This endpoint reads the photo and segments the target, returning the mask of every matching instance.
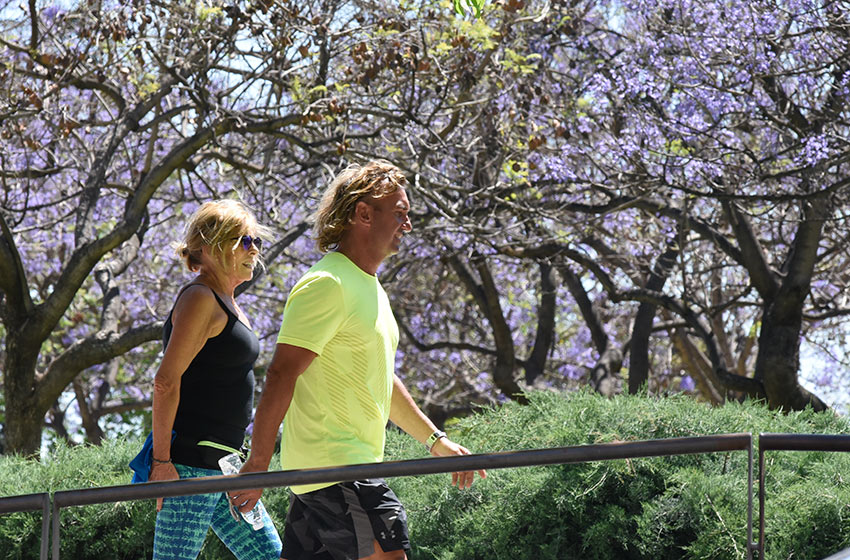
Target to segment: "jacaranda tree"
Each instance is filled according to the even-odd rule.
[[[628,363],[628,390],[639,391],[655,369],[656,384],[676,371],[686,372],[706,399],[717,403],[747,395],[789,410],[826,404],[799,384],[800,346],[805,337],[820,345],[829,336],[834,355],[842,356],[840,318],[847,314],[844,231],[847,191],[848,15],[831,2],[759,2],[730,6],[723,3],[506,2],[495,5],[475,24],[456,25],[423,46],[414,35],[410,43],[433,54],[433,76],[456,73],[453,81],[433,83],[419,73],[420,93],[410,97],[435,120],[412,140],[413,126],[389,143],[410,149],[429,209],[422,235],[431,254],[405,279],[410,286],[440,286],[431,306],[407,292],[412,321],[419,323],[425,310],[434,318],[422,337],[410,336],[418,349],[447,354],[459,367],[432,369],[452,371],[444,384],[428,381],[435,401],[445,398],[447,386],[467,397],[485,371],[504,395],[511,397],[537,378],[542,355],[546,373],[569,373],[570,363],[582,362],[584,377],[604,392],[619,390],[621,364]],[[593,350],[593,357],[581,356],[578,340]],[[470,369],[461,366],[468,356],[479,356]]]

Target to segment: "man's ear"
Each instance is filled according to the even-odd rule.
[[[362,223],[367,225],[371,224],[372,214],[372,207],[367,203],[361,200],[356,203],[354,214],[352,219],[353,223]]]

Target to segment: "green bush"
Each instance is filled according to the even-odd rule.
[[[731,452],[494,470],[466,492],[450,487],[450,474],[397,478],[389,481],[408,509],[414,560],[517,559],[738,559],[746,555],[747,453]],[[750,403],[711,408],[687,398],[619,397],[607,400],[586,391],[563,395],[548,393],[533,394],[530,406],[508,405],[471,416],[448,427],[451,437],[478,453],[738,432],[850,433],[848,419],[808,411],[783,415]],[[770,452],[767,456],[767,559],[797,558],[818,560],[850,545],[850,489],[845,478],[850,470],[850,455],[839,453]],[[137,441],[109,441],[101,447],[61,447],[44,462],[29,462],[16,457],[0,457],[0,495],[11,495],[128,483],[131,474],[126,466],[141,444]],[[155,504],[150,500],[63,509],[61,555],[74,560],[151,558]],[[41,513],[0,515],[0,557],[11,559],[39,558]],[[388,433],[387,460],[425,457],[424,447],[392,428]],[[288,501],[285,490],[267,490],[263,499],[277,526],[281,529]],[[233,558],[212,534],[199,557],[208,560]]]
[[[449,488],[449,475],[399,478],[390,482],[408,509],[415,560],[530,559],[734,559],[746,557],[747,453],[740,451],[489,471],[489,477],[464,493]],[[562,395],[543,393],[533,395],[530,406],[510,404],[466,418],[451,428],[451,436],[477,452],[487,452],[739,432],[850,433],[850,422],[845,418],[810,411],[782,414],[753,403],[733,403],[714,409],[686,397],[656,398],[622,396],[607,400],[587,391]],[[771,452],[767,454],[767,559],[801,558],[819,560],[850,545],[850,488],[844,479],[850,471],[850,454],[836,453]],[[421,457],[421,447],[405,436],[392,433],[388,447],[396,458]],[[754,539],[757,535],[758,511],[754,512]]]

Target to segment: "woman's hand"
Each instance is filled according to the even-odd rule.
[[[165,463],[157,462],[153,462],[151,472],[149,478],[149,482],[175,480],[179,479],[179,475],[175,467],[171,462]],[[158,513],[162,508],[163,502],[163,498],[157,498],[156,507]]]

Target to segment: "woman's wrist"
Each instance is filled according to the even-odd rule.
[[[172,463],[171,459],[160,459],[153,457],[152,458],[152,463],[154,466],[159,465],[168,464],[172,464]]]

